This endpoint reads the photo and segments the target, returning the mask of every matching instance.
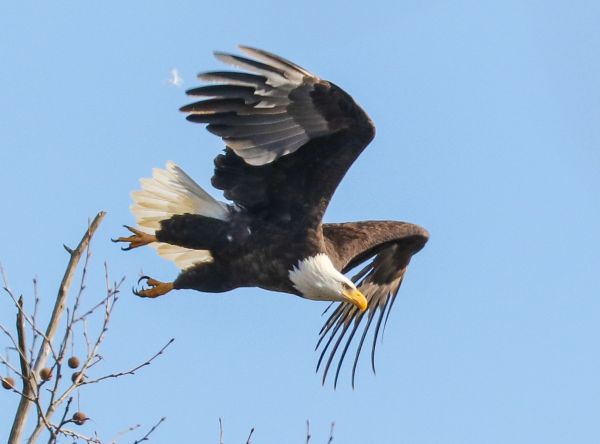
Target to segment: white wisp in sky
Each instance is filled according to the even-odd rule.
[[[169,79],[168,78],[168,83],[174,86],[179,87],[184,83],[182,78],[176,68],[172,68],[170,72],[171,75]]]

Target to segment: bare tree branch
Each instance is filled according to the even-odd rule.
[[[34,352],[37,341],[40,335],[37,328],[37,321],[39,302],[38,287],[37,282],[37,278],[33,278],[34,306],[33,313],[31,317],[33,335],[32,336],[32,340],[29,352],[30,356],[29,359],[30,363],[30,367],[33,367],[34,361]]]
[[[53,312],[46,331],[46,337],[50,340],[52,340],[59,325],[59,322],[65,307],[67,295],[77,268],[81,255],[86,249],[93,235],[106,214],[105,212],[101,212],[96,215],[79,244],[72,252],[69,262],[59,289]],[[49,351],[49,341],[45,341],[36,360],[34,371],[39,371],[45,365]]]
[[[138,444],[144,441],[148,441],[151,434],[166,420],[166,417],[162,417],[141,439],[134,441],[134,443],[132,444]]]
[[[96,379],[83,382],[82,384],[92,384],[97,383],[110,378],[115,378],[127,375],[134,375],[136,371],[144,367],[149,365],[158,357],[164,353],[165,349],[173,343],[175,339],[171,338],[161,349],[145,362],[135,367],[130,370],[111,374],[100,377]]]
[[[4,333],[12,345],[8,347],[6,356],[0,353],[0,363],[4,363],[8,371],[21,379],[23,389],[19,390],[12,380],[7,388],[20,396],[19,406],[16,412],[8,443],[13,444],[21,443],[30,407],[35,406],[37,422],[31,425],[33,430],[27,442],[31,444],[37,443],[45,429],[49,432],[47,444],[57,444],[62,438],[90,444],[102,444],[98,434],[86,435],[66,427],[70,424],[80,427],[88,418],[79,408],[80,389],[87,385],[127,375],[133,375],[159,357],[173,343],[174,339],[169,340],[161,349],[144,362],[128,370],[84,380],[86,373],[103,359],[99,352],[100,347],[104,342],[124,278],[113,283],[109,277],[108,268],[105,262],[106,296],[86,311],[80,312],[86,287],[86,280],[91,254],[89,244],[104,216],[104,212],[99,212],[89,225],[77,248],[68,250],[70,257],[55,300],[53,309],[44,333],[38,327],[38,307],[39,303],[37,279],[33,279],[33,291],[34,295],[33,314],[28,314],[24,307],[23,297],[16,298],[9,285],[4,270],[0,267],[0,276],[4,282],[4,289],[17,309],[15,334],[0,324],[0,332]],[[74,279],[81,261],[83,265],[78,291],[74,297],[69,297]],[[87,354],[80,361],[74,352],[76,340],[87,345]],[[163,416],[142,438],[136,440],[135,444],[148,441],[151,434],[166,420]],[[18,352],[20,365],[18,369],[9,362],[11,350]],[[98,320],[101,328],[90,337],[87,324],[95,326]],[[74,372],[70,379],[63,377],[68,365]],[[70,417],[73,399],[77,399],[77,412]],[[61,410],[59,423],[52,422],[52,417]],[[82,331],[76,335],[77,323],[82,323]],[[137,425],[129,428],[119,435],[138,429]],[[31,328],[31,341],[27,340],[27,328]],[[69,348],[73,353],[67,361]],[[94,315],[94,324],[88,322]],[[42,339],[37,347],[37,339]],[[63,329],[58,338],[59,329]],[[77,398],[72,395],[76,392]]]
[[[250,431],[249,435],[247,439],[246,444],[251,444],[251,438],[253,434],[255,429],[253,427]]]
[[[63,428],[60,432],[62,435],[80,440],[84,441],[89,444],[101,444],[101,441],[97,438],[90,437],[82,434],[80,434],[72,430]],[[66,422],[73,422],[70,420]]]
[[[72,403],[73,399],[71,396],[67,401],[67,403],[64,410],[63,415],[59,424],[56,428],[55,433],[53,430],[51,433],[50,440],[49,438],[48,444],[55,444],[57,439],[57,436],[61,433],[61,429],[67,422],[67,418],[71,403]]]
[[[112,299],[106,299],[105,310],[102,327],[94,345],[82,367],[79,373],[85,375],[86,370],[99,359],[98,350],[105,337],[114,305],[118,298],[118,288],[107,288],[107,292],[112,295]],[[75,390],[81,385],[81,380],[75,380],[65,391],[62,395],[58,396],[48,407],[46,411],[45,415],[49,420],[58,408],[71,394]],[[31,436],[29,440],[29,444],[33,444],[43,429],[43,424],[38,424]],[[54,398],[56,394],[53,394],[53,400]]]
[[[67,295],[81,255],[88,245],[92,237],[105,215],[105,212],[99,212],[90,225],[79,244],[72,254],[59,289],[54,309],[45,333],[45,339],[42,343],[33,369],[29,374],[29,384],[33,386],[33,379],[40,369],[44,367],[51,349],[51,342],[58,328],[61,316],[64,310],[66,303]],[[30,403],[23,397],[17,410],[9,438],[8,444],[16,444],[20,443]],[[37,435],[33,434],[30,440],[31,443],[35,442]],[[37,431],[41,432],[41,428],[38,423]],[[19,312],[23,312],[20,308]]]
[[[5,275],[4,270],[1,270],[4,284],[3,288],[9,296],[17,309],[21,314],[25,320],[30,326],[34,332],[35,335],[40,336],[46,341],[47,345],[50,349],[50,352],[56,360],[56,354],[52,346],[52,344],[45,334],[38,329],[34,320],[29,317],[21,305],[20,306],[16,297],[12,291],[9,286]],[[33,368],[33,365],[30,366]]]
[[[23,317],[23,297],[21,296],[18,301],[19,309],[17,313],[17,319],[16,326],[18,339],[18,343],[20,362],[21,372],[26,380],[29,376],[29,371],[30,371],[27,359],[26,350],[26,340],[25,325]],[[25,392],[25,385],[24,390]]]
[[[119,432],[110,442],[110,444],[117,444],[118,440],[123,436],[126,434],[131,432],[141,427],[141,425],[140,424],[136,424],[136,425],[128,427],[127,429]]]
[[[15,351],[19,352],[18,342],[15,338],[10,331],[1,324],[0,325],[0,329],[11,341],[13,345],[12,349],[17,350]]]
[[[17,304],[18,306],[16,327],[18,338],[18,346],[22,385],[22,394],[15,416],[9,439],[10,444],[14,434],[16,441],[18,437],[25,424],[27,412],[30,404],[30,400],[35,397],[35,391],[33,385],[35,380],[31,374],[31,369],[27,358],[24,315],[23,314],[23,298],[20,297]]]

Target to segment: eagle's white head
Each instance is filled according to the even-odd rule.
[[[302,260],[289,271],[289,278],[292,282],[295,288],[306,298],[313,300],[338,301],[351,303],[357,307],[363,313],[367,308],[368,302],[364,295],[357,289],[353,282],[336,269],[330,259],[326,254],[322,253]]]

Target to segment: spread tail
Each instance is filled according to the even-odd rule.
[[[160,227],[160,222],[179,214],[196,214],[226,221],[229,216],[229,212],[225,204],[214,199],[181,169],[174,162],[168,161],[165,169],[154,168],[152,178],[145,178],[140,180],[142,189],[132,193],[133,204],[131,206],[131,210],[136,219],[140,231],[153,235]],[[212,262],[213,258],[209,250],[196,250],[159,242],[151,244],[161,257],[174,261],[179,268],[184,269],[201,262]]]

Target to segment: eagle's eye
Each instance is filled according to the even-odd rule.
[[[342,282],[342,287],[344,291],[350,290],[353,288],[350,285],[345,282]]]

